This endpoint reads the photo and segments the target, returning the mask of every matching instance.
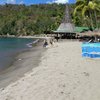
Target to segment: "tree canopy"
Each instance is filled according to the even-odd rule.
[[[100,15],[100,1],[98,0],[77,0],[76,5],[74,12],[74,17],[78,18],[76,17],[79,15],[78,19],[79,18],[84,19],[82,20],[84,24],[90,26],[91,28],[98,27],[98,23],[97,20],[98,14],[100,17],[99,13]]]
[[[3,5],[0,5],[0,35],[8,35],[6,34],[19,36],[22,35],[31,35],[45,33],[43,32],[49,31],[56,30],[62,21],[65,13],[65,4],[42,4],[26,6],[27,5],[18,5],[7,4]],[[89,26],[90,24],[90,19],[91,18],[87,17],[88,10],[84,11],[83,15],[85,16],[84,19],[81,12],[82,8],[83,1],[88,1],[86,0],[77,0],[79,1],[75,4],[71,4],[69,5],[70,9],[70,13],[72,18],[73,23],[74,21],[75,26]],[[100,27],[100,11],[97,9],[100,8],[100,5],[98,6],[97,6],[99,3],[96,2],[100,0],[93,0],[91,0],[91,1],[88,6],[91,6],[92,13],[91,13],[93,24],[93,25],[97,25],[94,23],[98,22],[98,26]],[[96,22],[94,22],[93,18],[96,18]],[[95,17],[94,15],[93,13],[95,13]],[[81,7],[80,8],[80,9],[77,8]],[[74,11],[74,16],[73,14]]]
[[[65,5],[61,4],[57,5],[58,4],[46,4],[32,5],[28,6],[22,5],[15,5],[7,4],[5,5],[1,5],[0,8],[0,35],[5,35],[9,34],[12,35],[18,35],[16,36],[23,35],[27,35],[40,34],[44,32],[45,31],[55,30],[58,26],[62,20],[64,13]]]

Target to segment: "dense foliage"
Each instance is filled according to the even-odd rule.
[[[79,24],[90,27],[93,29],[95,28],[99,28],[100,26],[100,0],[76,0],[76,4],[74,12],[74,20],[76,18],[75,22],[76,21],[77,24],[78,20],[82,19],[81,23]]]
[[[1,5],[0,8],[0,35],[8,35],[6,34],[14,35],[18,35],[16,36],[23,35],[30,35],[43,33],[45,31],[55,30],[57,28],[61,21],[63,17],[64,13],[65,5],[59,4],[61,5],[53,4],[36,5],[24,6],[26,5],[15,5],[8,4],[4,5]]]
[[[6,4],[4,5],[0,5],[0,35],[7,35],[7,34],[19,36],[22,35],[31,35],[45,33],[43,32],[49,31],[56,30],[59,25],[62,21],[64,16],[65,10],[65,5],[63,4],[46,4],[32,5],[28,6],[24,5],[16,5]],[[73,16],[73,12],[75,8],[78,5],[72,4],[70,4],[70,13],[73,21],[76,26],[88,26],[89,22],[88,24],[89,19],[86,24],[86,21],[85,23],[83,18],[82,20],[82,16],[80,12],[81,11],[77,12],[76,16]],[[99,10],[97,13],[97,16],[99,16],[100,14]]]

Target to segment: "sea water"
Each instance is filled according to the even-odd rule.
[[[33,46],[29,45],[33,43],[31,42],[33,42],[37,39],[33,39],[21,38],[0,38],[0,71],[4,70],[5,69],[10,66],[13,61],[15,60],[15,56],[19,53],[23,51],[27,50],[31,47]]]

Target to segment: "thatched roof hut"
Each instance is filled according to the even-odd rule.
[[[57,33],[64,33],[65,34],[70,33],[74,33],[74,25],[71,23],[61,23],[57,30],[52,32]]]
[[[75,28],[73,23],[72,22],[69,10],[69,7],[67,3],[66,5],[65,16],[64,17],[61,24],[60,25],[56,31],[53,31],[53,34],[56,34],[58,38],[60,36],[62,38],[70,38],[71,36],[71,38],[76,36],[76,33],[74,31],[75,29],[73,28]]]
[[[89,31],[80,33],[76,33],[77,36],[82,36],[80,37],[87,36],[100,36],[100,30],[96,30],[98,31]]]

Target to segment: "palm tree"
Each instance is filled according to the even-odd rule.
[[[100,11],[100,1],[96,0],[92,0],[94,1],[90,1],[88,5],[89,5],[89,9],[90,7],[91,9],[94,13],[95,20],[96,26],[96,28],[98,28],[97,17],[97,11]]]
[[[93,15],[93,10],[95,14],[94,15],[95,15],[96,24],[97,24],[96,10],[100,11],[99,4],[98,2],[99,2],[98,0],[77,0],[77,2],[76,2],[76,7],[74,11],[74,16],[76,15],[77,11],[81,11],[81,13],[83,18],[89,17],[90,18],[90,24],[91,24],[91,27],[93,29],[94,25],[93,25],[93,18],[92,15]],[[97,1],[98,1],[98,2]],[[97,25],[96,25],[97,26]]]

